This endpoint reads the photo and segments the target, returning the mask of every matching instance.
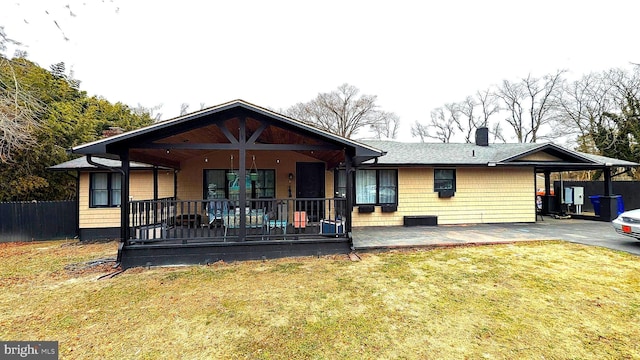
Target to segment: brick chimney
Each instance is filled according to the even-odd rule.
[[[489,132],[487,127],[481,127],[476,129],[475,137],[476,143],[476,145],[481,146],[487,146],[489,145],[489,141],[488,136],[489,138]]]
[[[122,134],[124,131],[124,129],[120,127],[113,126],[102,131],[102,137],[104,138],[116,135]]]

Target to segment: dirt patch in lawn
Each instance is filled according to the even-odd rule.
[[[27,283],[36,284],[40,282],[47,282],[52,279],[64,279],[90,273],[100,274],[110,270],[109,265],[113,267],[117,253],[117,241],[103,242],[83,243],[76,240],[67,240],[63,241],[22,242],[14,243],[0,243],[0,258],[3,264],[0,270],[0,286],[21,283]],[[110,264],[100,264],[103,266],[88,266],[93,262],[100,259],[113,259]]]

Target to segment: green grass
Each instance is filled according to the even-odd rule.
[[[154,359],[159,358],[204,359],[214,358],[285,359],[419,359],[464,358],[609,359],[640,358],[640,258],[625,253],[561,242],[547,242],[429,250],[401,251],[360,254],[363,261],[351,262],[344,256],[287,259],[177,268],[131,269],[112,279],[96,280],[111,269],[105,266],[81,271],[64,270],[67,264],[115,255],[116,244],[71,245],[67,242],[49,242],[0,247],[1,262],[10,266],[0,267],[0,340],[58,340],[62,358]]]

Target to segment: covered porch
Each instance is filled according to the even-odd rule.
[[[123,267],[208,263],[222,260],[227,261],[350,252],[352,247],[351,224],[353,181],[349,179],[344,194],[335,195],[332,170],[341,165],[351,179],[354,167],[384,154],[379,150],[317,129],[269,110],[238,100],[191,114],[74,148],[72,152],[86,155],[89,162],[101,168],[122,174],[121,205],[121,241],[118,258]],[[174,197],[139,200],[130,195],[130,164],[131,160],[174,170]],[[118,159],[123,163],[120,168],[107,168],[93,161],[91,156]]]

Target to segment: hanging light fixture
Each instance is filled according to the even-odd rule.
[[[227,177],[228,181],[234,181],[236,178],[236,174],[233,168],[233,155],[231,155],[230,158],[230,170],[227,174]]]
[[[255,160],[255,155],[253,155],[252,158],[252,164],[250,168],[250,174],[249,174],[251,182],[252,181],[257,181],[258,179],[258,174],[256,165]]]

